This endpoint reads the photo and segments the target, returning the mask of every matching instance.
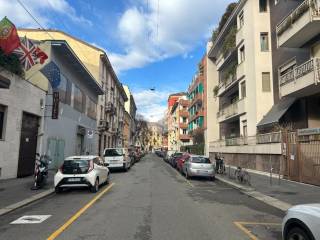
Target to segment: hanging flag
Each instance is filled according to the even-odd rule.
[[[40,71],[49,81],[53,89],[56,89],[60,84],[61,78],[60,74],[60,70],[57,65],[53,62],[51,60],[51,62],[44,66]]]
[[[38,63],[37,58],[38,60],[38,57],[36,53],[37,46],[33,44],[33,42],[25,37],[21,40],[20,46],[12,52],[18,56],[21,63],[25,70],[26,71],[27,71],[34,65]]]
[[[48,57],[47,54],[38,47],[37,47],[35,51],[36,56],[37,56],[40,61],[40,64],[44,64],[45,60],[49,58]]]
[[[3,51],[5,54],[9,54],[13,52],[14,49],[18,48],[20,44],[20,40],[15,26],[7,17],[4,17],[0,22],[0,47]]]

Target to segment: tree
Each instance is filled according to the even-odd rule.
[[[202,144],[204,143],[204,130],[200,128],[195,129],[192,133],[193,141],[194,146],[195,145]]]
[[[237,5],[237,4],[235,1],[234,3],[230,3],[227,7],[225,11],[225,12],[221,18],[218,26],[213,32],[212,37],[212,41],[214,42],[219,34],[226,23],[228,19],[231,15],[233,11]]]

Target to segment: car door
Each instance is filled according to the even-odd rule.
[[[101,167],[100,159],[101,158],[97,157],[93,159],[93,161],[95,165],[96,173],[99,178],[99,182],[102,183],[105,181],[105,176],[103,174],[102,165]]]
[[[106,181],[108,177],[109,171],[109,170],[105,165],[103,160],[100,156],[99,159],[99,160],[101,168],[102,174],[104,177],[104,181]]]

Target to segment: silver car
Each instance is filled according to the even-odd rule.
[[[208,177],[212,180],[216,179],[215,178],[215,170],[214,166],[211,162],[210,159],[205,156],[195,155],[190,155],[185,161],[183,165],[182,170],[188,180],[191,177],[197,176],[204,177]]]

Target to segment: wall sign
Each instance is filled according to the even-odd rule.
[[[58,119],[59,115],[59,92],[53,92],[53,97],[52,112],[52,119]]]

